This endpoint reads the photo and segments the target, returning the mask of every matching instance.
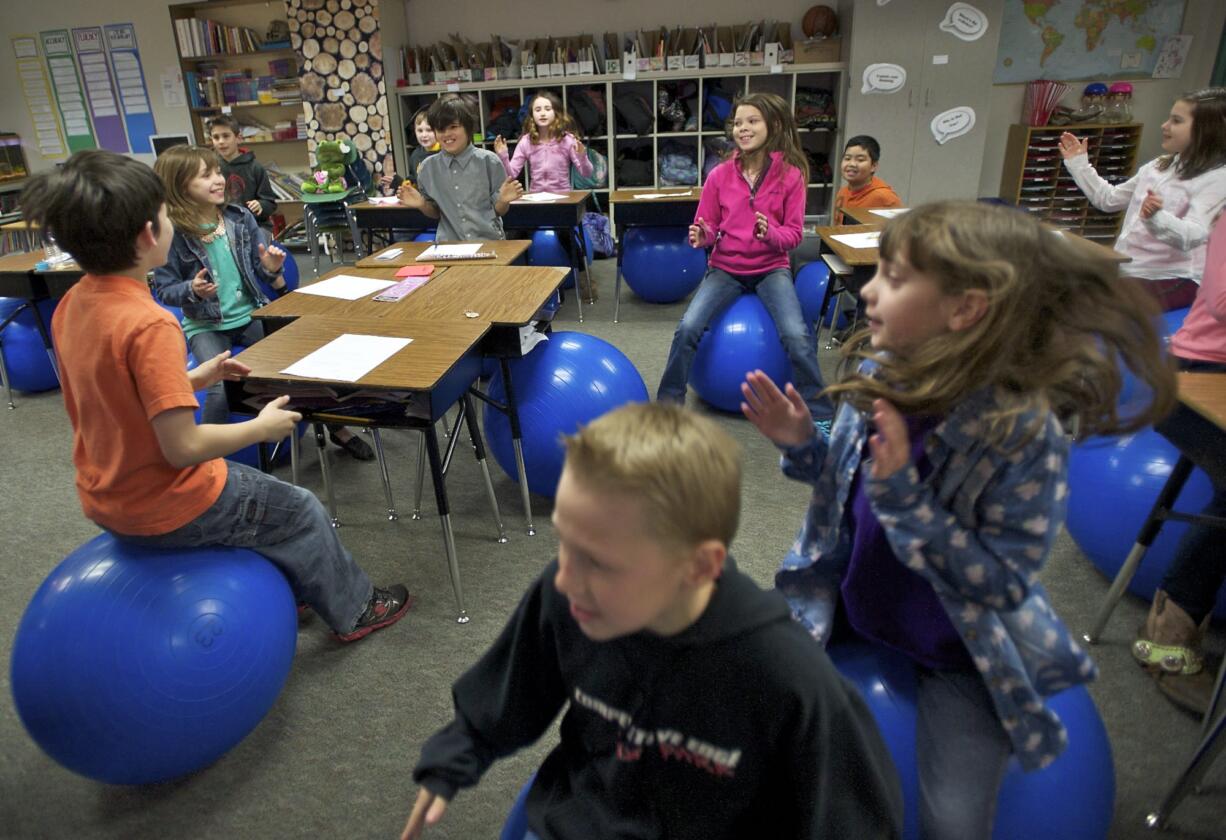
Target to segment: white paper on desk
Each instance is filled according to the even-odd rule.
[[[548,335],[538,330],[537,327],[538,322],[534,322],[519,329],[519,333],[521,348],[521,355],[526,355],[540,342],[548,340]]]
[[[567,198],[570,196],[551,192],[534,192],[522,195],[518,201],[535,202],[549,202]]]
[[[382,290],[389,286],[394,285],[396,281],[348,275],[342,274],[296,289],[295,293],[310,294],[347,300],[357,300]]]
[[[692,189],[687,191],[678,193],[637,193],[632,197],[636,200],[645,199],[673,198],[691,196],[693,193]]]
[[[396,196],[373,196],[368,199],[371,204],[378,205],[396,205],[400,204],[399,198]]]
[[[850,248],[857,249],[877,248],[879,244],[880,231],[870,231],[872,232],[843,234],[833,235],[831,238]]]
[[[899,216],[908,212],[909,208],[882,208],[868,210],[871,214],[883,217],[889,219]]]
[[[388,337],[353,334],[343,334],[279,372],[290,375],[346,382],[355,382],[412,342],[411,338]]]
[[[403,248],[391,248],[374,256],[375,260],[391,260],[399,256],[403,252]]]
[[[424,261],[439,260],[464,256],[477,253],[482,247],[482,243],[460,243],[458,244],[436,244],[429,247],[416,258],[417,261]]]

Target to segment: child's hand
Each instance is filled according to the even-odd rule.
[[[380,194],[385,196],[389,195],[395,177],[395,173],[385,173],[380,176],[378,184]]]
[[[494,140],[494,152],[500,156],[508,155],[508,145],[502,135],[498,134]]]
[[[216,296],[216,284],[210,280],[210,273],[208,269],[201,269],[193,279],[191,283],[191,291],[198,299],[207,299]]]
[[[700,216],[696,221],[696,223],[689,226],[689,244],[695,248],[701,248],[705,247],[706,234],[705,223]]]
[[[756,212],[756,220],[754,230],[754,235],[757,240],[765,240],[766,238],[769,222],[765,214],[761,212]]]
[[[401,186],[398,193],[398,200],[407,207],[417,209],[423,208],[426,200],[413,184],[406,180]]]
[[[294,431],[297,423],[301,421],[302,417],[300,413],[282,408],[289,402],[290,397],[285,394],[267,403],[257,416],[256,421],[260,423],[264,436],[263,440],[271,444],[291,435]]]
[[[577,135],[572,135],[574,142],[574,147],[577,154],[581,157],[586,156],[586,149],[584,145]]]
[[[260,263],[267,273],[271,274],[275,274],[279,273],[284,264],[286,257],[286,252],[280,247],[274,244],[266,247],[263,243],[259,243],[258,247]]]
[[[1142,204],[1139,212],[1142,219],[1148,219],[1152,217],[1154,213],[1163,208],[1163,202],[1162,198],[1151,190],[1149,190]]]
[[[448,800],[432,793],[423,787],[419,792],[412,812],[401,835],[401,840],[415,840],[421,836],[424,829],[427,825],[435,825],[440,821],[444,814],[448,804]]]
[[[499,192],[499,200],[508,204],[522,197],[523,193],[523,187],[519,180],[508,178],[503,184]]]
[[[872,459],[871,478],[880,480],[888,478],[907,466],[910,462],[910,442],[905,422],[900,412],[888,401],[880,398],[873,401],[873,420],[876,430],[869,438],[869,448]]]
[[[1068,132],[1063,132],[1060,137],[1058,146],[1063,159],[1067,160],[1082,154],[1088,154],[1088,140],[1079,140],[1072,134]]]
[[[786,386],[786,393],[780,391],[776,384],[760,369],[748,373],[741,389],[745,401],[741,405],[742,412],[761,433],[777,445],[786,446],[797,446],[810,440],[815,434],[815,427],[808,407],[803,398],[790,382]]]
[[[262,215],[263,211],[262,206],[259,201],[254,199],[247,202],[246,206],[252,214],[258,217]]]
[[[251,369],[240,361],[230,358],[232,351],[226,350],[196,367],[188,372],[188,377],[194,391],[203,390],[223,380],[239,380],[249,374]]]

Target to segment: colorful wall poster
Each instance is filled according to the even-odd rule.
[[[78,75],[76,61],[73,54],[68,30],[53,30],[40,33],[46,63],[60,114],[63,121],[69,152],[97,148]]]
[[[53,96],[40,55],[37,38],[30,36],[17,36],[12,38],[18,76],[35,132],[34,144],[44,158],[55,159],[67,156],[67,148],[55,110]]]
[[[84,27],[72,29],[72,40],[79,63],[87,100],[98,143],[103,148],[124,154],[129,150],[122,117],[119,110],[110,68],[106,58],[102,29],[98,27]]]
[[[156,127],[150,104],[147,86],[138,49],[134,27],[131,23],[105,25],[106,43],[114,73],[129,141],[134,152],[149,153],[153,151],[149,139],[150,135],[156,134]],[[180,83],[179,92],[183,91]]]

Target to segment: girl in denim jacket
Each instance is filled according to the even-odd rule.
[[[969,202],[945,202],[917,208],[889,223],[881,237],[879,271],[863,290],[869,327],[850,342],[846,353],[861,360],[860,368],[827,391],[842,397],[830,436],[816,433],[805,401],[790,384],[784,393],[759,370],[746,376],[743,411],[762,433],[782,448],[784,474],[813,485],[813,496],[799,535],[775,579],[798,619],[823,644],[830,636],[837,601],[851,633],[903,652],[917,667],[917,749],[923,838],[990,837],[997,792],[1010,754],[1028,771],[1049,765],[1067,744],[1066,732],[1043,698],[1095,677],[1096,668],[1055,615],[1037,578],[1065,516],[1068,441],[1061,423],[1076,419],[1085,435],[1139,429],[1172,406],[1175,385],[1151,321],[1157,308],[1140,285],[1117,283],[1114,264],[1013,210]],[[1122,419],[1115,413],[1122,362],[1153,387],[1154,401],[1140,414]]]

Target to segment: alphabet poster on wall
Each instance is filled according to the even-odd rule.
[[[128,139],[134,152],[141,153],[153,152],[148,136],[157,133],[137,45],[134,26],[130,23],[105,25],[106,43],[117,86],[123,116],[126,123]]]
[[[122,119],[116,99],[110,66],[107,62],[101,27],[85,27],[72,29],[73,41],[83,77],[86,96],[98,142],[102,148],[125,154],[129,149]]]
[[[55,111],[53,97],[38,47],[38,40],[32,36],[17,36],[12,39],[18,76],[35,132],[35,144],[43,157],[50,160],[67,156],[66,146]]]
[[[44,53],[60,115],[63,121],[69,152],[97,148],[78,75],[77,68],[67,30],[54,30],[40,33]]]

